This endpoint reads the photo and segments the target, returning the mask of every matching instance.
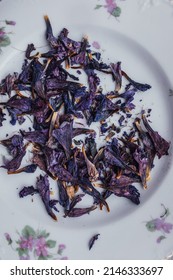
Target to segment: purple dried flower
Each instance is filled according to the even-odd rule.
[[[48,214],[55,220],[57,220],[57,218],[55,214],[53,212],[51,208],[49,202],[50,204],[50,188],[49,184],[48,177],[47,175],[44,176],[40,175],[37,179],[36,187],[37,187],[39,193],[42,200],[44,204]]]
[[[140,174],[142,184],[145,190],[146,188],[147,190],[147,183],[150,167],[149,169],[150,164],[147,154],[141,147],[138,147],[133,154],[134,159],[135,159],[138,164],[139,176]]]
[[[5,120],[4,116],[6,115],[4,114],[2,109],[0,107],[0,128],[3,124],[4,119]]]
[[[17,135],[17,134],[7,139],[1,140],[0,143],[1,144],[7,148],[8,153],[14,157],[18,155],[21,151],[21,150],[23,147],[23,137],[21,135]]]
[[[89,241],[89,249],[90,251],[93,246],[96,240],[97,240],[100,235],[101,234],[95,234]]]
[[[135,88],[140,91],[144,91],[143,92],[148,90],[152,87],[150,85],[146,84],[144,84],[136,82],[129,77],[124,71],[122,71],[122,75],[130,82],[130,86],[131,85]]]
[[[149,124],[144,114],[142,115],[142,119],[146,129],[147,129],[149,136],[150,136],[157,154],[158,158],[160,158],[164,155],[168,155],[168,151],[170,146],[170,143],[165,140],[165,139],[160,136],[158,132],[154,131]]]
[[[51,48],[57,47],[58,46],[57,39],[54,37],[51,24],[49,19],[47,15],[44,16],[44,17],[46,24],[46,29],[47,27],[46,32],[46,38],[49,43]]]
[[[12,160],[8,161],[6,159],[6,161],[2,167],[6,169],[7,169],[8,173],[11,174],[14,172],[20,167],[22,160],[26,153],[26,149],[24,148],[23,147],[20,151],[20,153],[15,156]]]
[[[66,216],[70,217],[74,217],[73,218],[82,216],[86,214],[89,214],[90,212],[95,210],[96,208],[96,206],[92,205],[94,206],[83,208],[73,208],[69,211],[67,211],[69,212],[65,211],[65,218]]]
[[[24,139],[25,139],[30,142],[37,143],[41,145],[45,145],[48,139],[48,130],[41,130],[37,131],[32,131],[24,132],[26,131],[21,131],[21,133]]]
[[[58,180],[57,182],[59,194],[59,201],[60,205],[64,207],[66,209],[68,208],[69,204],[69,197],[67,193],[67,191],[62,182]]]
[[[91,181],[95,181],[97,180],[99,176],[99,172],[97,170],[95,166],[87,157],[84,146],[82,146],[82,152],[84,156],[84,157],[87,167],[89,179]]]
[[[12,90],[16,89],[15,88],[15,82],[17,81],[18,75],[17,73],[12,74],[14,75],[9,74],[1,81],[0,88],[0,94],[6,95],[7,93],[10,98],[11,95]]]
[[[111,190],[115,195],[120,197],[124,197],[130,200],[135,204],[138,205],[140,204],[140,199],[139,201],[140,195],[140,194],[138,190],[132,185],[127,185],[129,186],[119,187],[112,187],[108,189]]]
[[[18,122],[21,126],[26,118],[32,118],[32,125],[28,131],[19,130],[20,134],[1,141],[1,144],[5,146],[12,157],[10,161],[6,161],[3,167],[7,169],[8,174],[29,173],[34,173],[37,167],[46,174],[37,177],[36,186],[25,187],[20,191],[19,196],[23,197],[37,193],[43,203],[48,214],[55,220],[56,203],[60,204],[64,210],[64,217],[78,217],[91,212],[99,206],[104,207],[110,212],[107,200],[109,196],[124,197],[139,205],[139,192],[132,184],[138,182],[142,183],[145,189],[150,171],[154,165],[154,160],[156,153],[160,157],[168,154],[169,144],[156,132],[152,130],[143,114],[143,122],[147,131],[143,131],[138,120],[133,124],[132,133],[125,133],[121,139],[113,137],[115,133],[119,133],[126,123],[128,118],[134,117],[130,111],[135,108],[133,101],[137,92],[150,89],[149,84],[142,84],[134,81],[123,71],[121,61],[107,64],[102,61],[101,53],[92,50],[87,36],[78,41],[70,39],[68,30],[64,27],[58,36],[54,36],[52,27],[49,18],[45,15],[46,31],[45,35],[49,46],[48,52],[42,53],[38,52],[32,43],[27,46],[25,53],[25,59],[20,72],[7,75],[0,83],[0,95],[6,98],[6,102],[0,102],[0,127],[4,124],[4,112],[8,112],[10,116],[10,123],[15,126]],[[121,10],[117,5],[115,0],[106,0],[105,5],[97,5],[96,8],[105,7],[109,13],[115,17],[120,16]],[[109,132],[105,137],[105,144],[98,150],[96,139],[97,134],[95,130],[85,126],[85,122],[89,126],[96,121],[96,127],[103,133]],[[52,246],[51,242],[46,244],[44,238],[37,241],[36,254],[41,258],[47,258],[47,247]],[[115,84],[113,90],[106,92],[101,80],[104,75],[111,76]],[[160,226],[164,232],[169,232],[172,228],[170,224],[164,222],[160,225],[151,222],[147,225],[154,231]],[[50,186],[48,176],[57,181],[58,197],[51,198]],[[78,206],[79,201],[83,204],[82,198],[85,194],[91,196],[93,201],[89,207]],[[30,164],[25,162],[25,167],[20,167],[30,144],[32,156]],[[0,41],[6,45],[10,42],[4,28],[0,28]],[[82,73],[86,76],[87,84],[83,85],[76,75],[76,71]],[[32,248],[32,240],[22,239],[21,247]],[[115,123],[108,125],[106,124],[112,120],[107,118],[116,114]],[[99,50],[100,46],[95,40],[92,45]],[[6,24],[14,25],[15,21],[6,21]],[[97,190],[98,180],[102,189]],[[75,139],[81,135],[83,139]],[[122,93],[122,84],[125,89]],[[73,190],[71,195],[69,190]]]
[[[121,116],[118,121],[120,126],[124,125],[123,124],[123,120],[124,122],[125,118],[124,116]]]
[[[70,157],[71,153],[72,137],[73,123],[71,122],[63,122],[59,128],[53,131],[52,135],[53,135],[62,146],[63,147],[67,157],[67,160]]]
[[[31,59],[31,52],[35,50],[36,50],[34,44],[28,44],[25,54],[25,55],[27,59]]]
[[[35,195],[33,194],[38,193],[38,190],[36,189],[32,186],[27,186],[29,187],[23,187],[19,193],[19,197],[22,198],[29,195]]]
[[[122,80],[121,66],[121,62],[117,62],[116,64],[112,63],[110,64],[110,68],[111,68],[113,80],[115,80],[116,84],[115,89],[116,92],[119,92],[120,88],[121,90]]]

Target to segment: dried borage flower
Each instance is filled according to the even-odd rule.
[[[88,248],[89,246],[89,249],[90,251],[93,246],[96,240],[98,240],[100,234],[96,234],[93,236],[92,237],[89,241]]]
[[[43,53],[38,53],[33,44],[29,44],[25,53],[25,59],[20,73],[9,74],[0,83],[0,94],[7,97],[7,102],[0,103],[0,126],[4,125],[6,112],[9,113],[11,125],[24,124],[26,115],[33,118],[32,128],[27,131],[22,128],[10,138],[1,140],[1,144],[5,146],[12,159],[4,162],[3,166],[9,174],[17,174],[22,172],[34,173],[37,167],[43,173],[37,177],[36,186],[23,186],[19,193],[21,198],[31,195],[36,195],[40,197],[48,214],[56,221],[57,204],[64,208],[64,217],[78,217],[104,207],[109,211],[108,198],[112,196],[125,197],[136,205],[140,203],[140,193],[133,184],[140,183],[146,189],[155,157],[160,158],[168,153],[170,144],[151,128],[144,111],[141,114],[141,118],[134,118],[133,111],[135,107],[133,101],[137,93],[148,91],[152,87],[147,84],[142,84],[131,79],[127,73],[122,69],[121,62],[107,64],[102,61],[101,54],[92,50],[86,37],[79,41],[72,40],[68,35],[68,30],[64,28],[56,38],[53,33],[49,18],[45,15],[46,29],[46,38],[50,49]],[[102,83],[99,73],[111,76],[114,84],[112,92],[103,92]],[[105,137],[105,141],[99,148],[96,138],[97,132],[89,126],[95,122],[100,128],[100,133]],[[32,147],[32,158],[29,165],[21,167],[21,163],[27,152],[28,146]],[[58,197],[51,199],[50,182],[53,179],[57,181]],[[129,134],[125,131],[120,137],[118,134],[122,127],[126,127],[126,123],[128,119],[132,121]],[[76,73],[79,73],[79,68],[87,78],[87,86],[82,85]],[[82,207],[83,198],[89,196],[94,200],[88,207]],[[120,119],[108,126],[112,116],[116,116]],[[81,126],[81,118],[86,123],[86,127]],[[75,139],[81,135],[83,139]]]

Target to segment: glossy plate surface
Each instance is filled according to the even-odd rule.
[[[100,52],[105,62],[114,62],[121,61],[125,71],[136,80],[150,84],[152,88],[149,92],[141,93],[135,98],[136,114],[140,113],[142,109],[152,109],[151,115],[152,127],[162,135],[166,140],[171,142],[173,138],[173,98],[172,94],[173,84],[172,76],[173,68],[173,41],[171,35],[171,28],[173,21],[173,6],[171,1],[144,1],[113,0],[109,1],[103,0],[97,1],[75,0],[47,0],[17,1],[1,0],[0,8],[0,80],[10,73],[20,72],[24,57],[24,52],[28,43],[33,43],[42,52],[47,49],[45,36],[45,23],[43,18],[46,13],[49,17],[56,36],[64,26],[69,30],[71,39],[79,40],[87,34],[92,48]],[[140,205],[134,205],[124,198],[110,198],[109,203],[111,211],[95,211],[79,218],[63,218],[61,211],[58,215],[58,222],[54,222],[46,213],[40,199],[35,196],[24,199],[18,199],[18,192],[21,186],[34,184],[36,176],[40,174],[40,170],[33,174],[7,175],[4,169],[0,168],[0,217],[1,221],[0,234],[0,259],[37,259],[41,258],[58,259],[66,258],[71,259],[163,259],[170,255],[173,249],[172,239],[173,235],[173,190],[172,143],[168,155],[154,162],[155,166],[152,171],[148,190],[144,190],[138,185],[141,194]],[[21,126],[11,126],[8,119],[0,129],[0,140],[16,133]],[[91,250],[88,249],[88,243],[91,237],[96,234],[101,234]],[[6,150],[0,145],[0,164],[2,165]],[[109,79],[104,82],[105,91],[111,90],[112,83]],[[24,125],[25,129],[30,126],[29,118]],[[55,190],[55,183],[52,179],[51,186]],[[98,146],[102,139],[97,138]]]

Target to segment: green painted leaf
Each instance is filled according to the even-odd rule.
[[[146,223],[146,226],[149,231],[152,232],[156,231],[155,223],[152,221],[150,221]]]
[[[28,255],[28,250],[26,247],[25,249],[21,248],[16,248],[16,252],[17,250],[20,257],[24,255]]]
[[[36,235],[36,233],[33,228],[27,225],[27,226],[24,227],[22,231],[22,236],[26,238],[31,237],[29,236],[35,237]]]
[[[0,39],[0,47],[5,47],[9,45],[10,45],[11,42],[9,36],[5,35],[3,35]]]
[[[5,238],[8,243],[8,245],[11,245],[13,242],[10,235],[7,233],[5,233],[4,236]]]
[[[102,7],[102,5],[97,5],[96,4],[95,9],[98,9]]]
[[[115,17],[119,17],[121,14],[121,8],[120,7],[116,7],[112,12],[111,15]]]
[[[162,202],[161,207],[162,205],[164,209],[164,213],[161,215],[160,214],[160,218],[165,218],[169,216],[170,215],[170,211],[168,207],[167,209]],[[170,91],[170,93],[171,93],[171,92]]]
[[[157,238],[157,243],[159,243],[163,240],[167,238],[166,237],[162,235]]]
[[[169,208],[165,208],[165,214],[162,216],[165,218],[169,216],[170,215],[170,211]]]
[[[38,260],[47,260],[48,258],[48,256],[46,256],[40,255],[38,258]]]
[[[166,209],[167,211],[165,216],[168,217],[170,215],[170,211],[169,208]]]
[[[46,245],[50,248],[54,248],[56,245],[56,241],[50,240],[49,239],[46,243]]]
[[[8,239],[8,245],[11,245],[13,242],[11,238],[9,241]]]
[[[38,236],[40,237],[44,237],[45,238],[49,237],[50,233],[46,232],[46,230],[43,230],[39,232]]]
[[[0,32],[5,32],[5,27],[0,27]]]

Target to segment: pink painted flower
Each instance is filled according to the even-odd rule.
[[[36,254],[37,256],[41,256],[41,255],[45,257],[48,255],[47,246],[46,241],[44,237],[41,237],[37,239],[36,242],[35,246]]]
[[[6,34],[6,33],[3,28],[0,28],[0,36],[2,36]]]
[[[64,244],[59,244],[57,253],[60,255],[62,255],[63,251],[66,247]]]
[[[65,244],[59,244],[58,250],[62,250],[61,251],[65,249],[66,248]]]
[[[12,243],[12,240],[9,234],[7,233],[4,234],[6,239],[7,240],[9,245]]]
[[[164,223],[162,227],[163,231],[166,233],[170,233],[173,228],[173,224],[169,223]]]
[[[56,249],[55,248],[55,247],[57,243],[55,240],[48,239],[49,233],[44,230],[39,231],[39,230],[35,231],[33,228],[28,225],[26,225],[22,230],[22,234],[19,234],[20,237],[14,243],[13,248],[12,245],[13,240],[12,240],[10,235],[6,232],[4,235],[8,243],[14,251],[15,250],[18,254],[18,256],[20,260],[28,260],[32,257],[31,256],[30,254],[34,254],[34,258],[39,260],[40,259],[51,259],[64,260],[69,259],[61,253],[66,249],[66,245],[62,243],[60,243]],[[55,251],[52,255],[51,250],[49,253],[49,249],[54,249],[58,251]],[[15,249],[15,244],[17,244],[17,246]]]
[[[95,40],[92,44],[92,46],[96,49],[100,49],[100,44],[96,41]]]
[[[105,0],[106,4],[106,5],[103,6],[108,9],[107,10],[111,15],[112,13],[112,12],[116,9],[117,5],[115,1],[116,0]]]
[[[30,236],[27,238],[21,237],[20,242],[20,248],[23,249],[27,249],[32,250],[34,243],[33,237],[31,236]]]
[[[162,230],[166,233],[170,233],[170,232],[173,228],[173,224],[165,222],[165,219],[162,219],[158,218],[154,220],[154,222],[156,230]]]

